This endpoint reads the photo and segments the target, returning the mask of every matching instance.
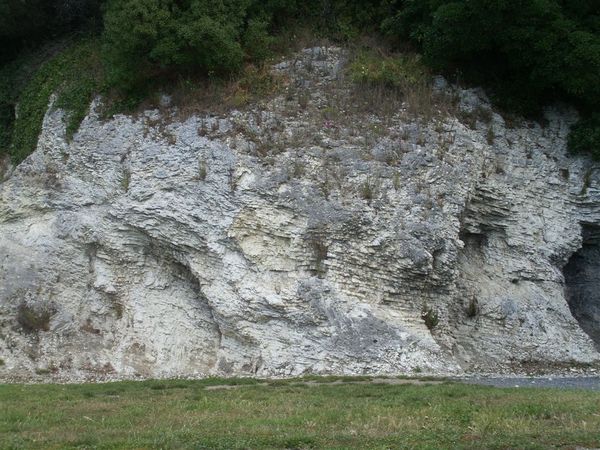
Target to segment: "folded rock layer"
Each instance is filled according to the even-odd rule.
[[[527,121],[511,126],[491,108],[481,91],[453,88],[438,78],[433,89],[457,99],[456,112],[425,118],[412,115],[403,107],[388,113],[366,111],[357,116],[343,78],[345,51],[320,47],[302,51],[295,60],[278,64],[273,70],[288,81],[290,90],[244,110],[221,115],[180,115],[175,107],[101,120],[97,100],[72,141],[66,139],[63,111],[49,108],[36,151],[0,183],[0,377],[7,380],[39,376],[70,380],[109,378],[232,375],[269,377],[307,374],[349,374],[452,373],[513,370],[530,365],[597,364],[599,305],[594,272],[600,265],[594,228],[600,225],[599,173],[588,159],[566,154],[566,137],[575,117],[570,111],[547,110],[545,125]]]

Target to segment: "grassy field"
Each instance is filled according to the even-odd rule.
[[[141,449],[216,448],[220,449],[257,448],[358,448],[363,449],[412,448],[433,449],[456,448],[490,449],[499,448],[573,448],[580,446],[591,448],[600,447],[600,392],[536,389],[501,389],[449,383],[426,385],[401,385],[348,383],[332,384],[328,378],[315,385],[293,381],[263,382],[255,380],[230,380],[209,379],[198,381],[157,381],[75,385],[0,385],[0,449],[33,448],[124,448]],[[212,389],[207,387],[224,384],[241,384],[233,389]]]

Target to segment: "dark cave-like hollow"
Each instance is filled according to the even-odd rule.
[[[566,287],[566,298],[571,312],[582,328],[594,341],[596,348],[600,350],[600,225],[582,225],[582,232],[583,242],[581,248],[570,258],[563,271]]]

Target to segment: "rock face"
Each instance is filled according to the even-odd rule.
[[[598,363],[600,356],[594,346],[600,320],[597,276],[600,260],[596,228],[600,223],[599,174],[586,159],[566,156],[565,141],[574,114],[548,110],[546,125],[524,122],[512,127],[489,107],[482,92],[449,87],[440,79],[435,84],[438,99],[452,96],[459,104],[448,114],[435,102],[430,118],[411,116],[408,102],[389,112],[373,99],[352,91],[343,79],[344,52],[336,48],[313,48],[273,68],[287,83],[287,91],[254,107],[220,116],[178,116],[175,108],[101,120],[95,103],[72,142],[66,141],[62,111],[49,109],[37,150],[0,184],[0,377],[6,380],[39,376],[73,380],[96,378],[230,375],[283,376],[310,373],[375,374],[516,370],[523,364]]]

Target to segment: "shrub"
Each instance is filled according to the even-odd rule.
[[[370,177],[366,177],[368,178],[360,185],[360,193],[362,198],[366,200],[369,205],[376,195],[376,190],[377,188],[374,181]]]
[[[409,107],[426,117],[432,106],[426,66],[489,88],[491,96],[500,106],[519,113],[537,114],[544,103],[557,100],[567,100],[579,107],[585,120],[575,128],[568,145],[573,152],[591,151],[595,158],[599,139],[598,119],[592,114],[600,108],[600,3],[588,1],[542,0],[527,2],[520,0],[489,1],[427,0],[200,0],[4,0],[0,5],[0,64],[7,62],[18,53],[82,28],[91,31],[98,29],[100,5],[104,4],[103,58],[105,73],[94,52],[86,57],[67,50],[49,61],[23,83],[22,64],[7,64],[0,71],[0,154],[9,152],[18,163],[34,148],[50,95],[59,90],[58,106],[69,109],[68,138],[73,135],[85,114],[92,95],[102,87],[113,88],[114,111],[131,108],[147,97],[159,85],[191,80],[223,78],[269,57],[273,46],[288,47],[294,26],[309,24],[318,36],[346,40],[362,32],[380,29],[401,49],[416,45],[423,54],[389,55],[361,50],[349,66],[350,79],[365,85],[391,87],[404,94]],[[232,103],[246,104],[254,86],[237,91]],[[16,104],[22,113],[15,122]],[[381,97],[390,98],[388,90]]]
[[[600,113],[596,113],[583,120],[582,120],[573,127],[569,136],[568,143],[570,151],[574,153],[590,153],[595,160],[600,160]]]
[[[131,179],[131,174],[130,170],[126,169],[123,172],[121,180],[121,186],[123,190],[126,194],[129,190]]]
[[[249,2],[242,0],[219,1],[201,0],[176,1],[172,0],[108,0],[104,18],[104,49],[109,68],[109,82],[121,89],[132,90],[146,84],[150,80],[175,73],[200,72],[209,76],[228,73],[240,69],[243,59],[241,42]],[[255,44],[262,28],[255,23],[252,27]]]
[[[431,330],[437,326],[439,322],[438,312],[434,310],[425,304],[422,309],[421,313],[421,317],[424,321],[427,328]]]
[[[401,181],[400,174],[401,173],[397,172],[395,174],[394,172],[393,180],[392,180],[394,188],[397,192],[399,190],[401,186]]]
[[[236,81],[232,85],[233,91],[229,99],[234,106],[239,107],[244,105],[258,98],[264,98],[271,95],[279,89],[282,81],[280,77],[275,76],[266,68],[258,68],[253,65],[246,65]]]
[[[247,28],[243,36],[243,44],[246,55],[251,60],[257,62],[267,59],[271,54],[270,48],[275,42],[275,38],[269,34],[269,22],[264,19],[251,19],[248,23]]]
[[[542,101],[555,96],[559,90],[587,103],[587,95],[597,103],[600,75],[600,54],[598,30],[594,33],[583,24],[566,18],[562,5],[556,0],[542,0],[534,2],[524,2],[517,0],[494,2],[479,0],[469,2],[445,1],[419,1],[407,0],[394,17],[387,20],[384,27],[390,34],[408,37],[422,47],[426,62],[437,70],[452,71],[459,69],[468,78],[477,82],[485,82],[491,87],[498,100],[512,107],[525,111],[536,109]]]
[[[476,297],[472,296],[470,299],[466,309],[466,313],[467,317],[472,318],[476,317],[479,313],[479,305]]]
[[[41,331],[48,331],[51,318],[56,312],[54,308],[50,305],[30,305],[24,302],[17,307],[17,321],[24,331],[31,333],[35,333]]]

